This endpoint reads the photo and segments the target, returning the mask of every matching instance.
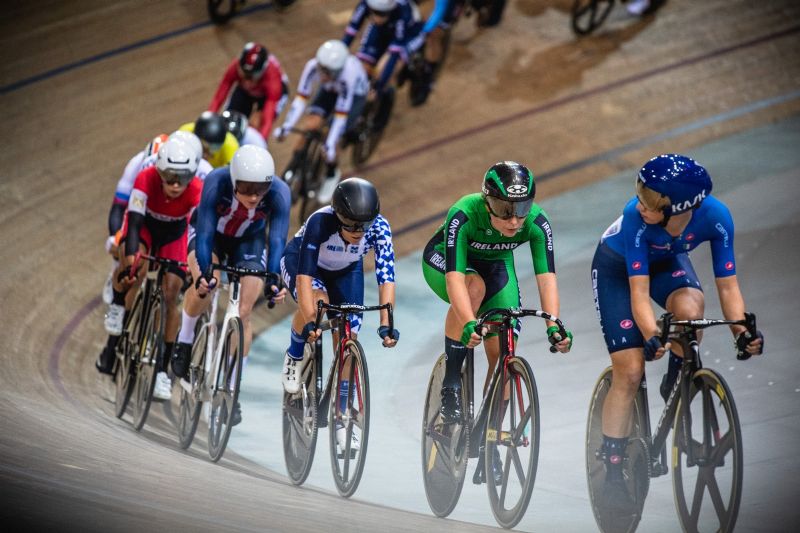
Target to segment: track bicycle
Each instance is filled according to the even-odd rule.
[[[554,322],[563,338],[567,337],[566,329],[559,319],[545,312],[533,309],[508,308],[487,310],[479,316],[474,330],[480,334],[498,332],[501,352],[486,390],[478,414],[474,416],[474,350],[468,348],[461,374],[462,419],[448,424],[441,415],[441,390],[445,372],[445,354],[441,355],[435,364],[429,381],[422,425],[422,462],[425,491],[431,510],[439,517],[447,517],[457,504],[465,480],[468,459],[479,457],[473,482],[477,484],[486,482],[492,511],[498,524],[505,528],[512,528],[522,519],[529,503],[537,470],[540,429],[538,393],[532,369],[525,359],[516,355],[513,319],[534,316]],[[503,463],[502,480],[495,484],[493,464],[499,454]],[[557,349],[552,345],[549,350],[554,353]]]
[[[352,335],[350,313],[388,310],[389,332],[394,329],[392,307],[389,303],[377,306],[367,306],[351,304],[333,305],[319,300],[316,321],[316,329],[335,331],[336,352],[332,360],[324,389],[322,378],[322,338],[306,344],[302,366],[300,392],[293,394],[283,393],[283,447],[288,476],[293,484],[300,485],[306,480],[312,466],[319,427],[328,427],[333,478],[340,496],[349,497],[355,493],[364,469],[368,443],[370,408],[368,371],[364,349]],[[323,311],[337,313],[332,319],[322,322]],[[337,432],[343,432],[344,445],[342,450],[337,440]],[[357,449],[352,446],[354,434],[361,444]],[[345,406],[341,405],[343,397]]]
[[[133,396],[133,425],[137,431],[141,430],[147,418],[152,401],[157,369],[161,367],[164,351],[164,335],[166,316],[166,305],[162,285],[168,267],[186,267],[186,263],[159,257],[137,253],[129,272],[137,272],[140,260],[148,261],[146,277],[135,298],[116,348],[116,359],[114,377],[116,391],[115,398],[115,415],[120,419],[124,414],[129,401]]]
[[[588,35],[601,26],[607,18],[615,5],[615,0],[574,0],[571,12],[571,25],[575,34],[579,36]],[[646,15],[654,12],[667,0],[651,0],[650,6],[645,12]],[[629,0],[620,0],[621,3],[625,3]]]
[[[372,155],[379,144],[389,120],[394,104],[394,88],[387,87],[371,99],[368,99],[361,114],[356,120],[351,131],[345,133],[346,143],[352,144],[351,155],[352,165],[356,168],[361,167]]]
[[[666,442],[669,431],[673,430],[672,464],[674,497],[683,530],[689,532],[705,530],[728,532],[733,530],[737,518],[742,489],[743,459],[741,428],[731,389],[719,373],[702,365],[697,331],[718,325],[743,325],[751,335],[756,335],[756,320],[753,314],[745,313],[745,319],[736,321],[707,319],[674,320],[668,312],[659,319],[662,346],[668,341],[680,344],[683,348],[684,358],[677,379],[670,391],[654,434],[651,430],[646,378],[644,374],[634,400],[630,423],[631,431],[623,462],[623,474],[628,491],[636,507],[636,512],[628,516],[611,515],[604,507],[602,496],[605,480],[604,456],[602,452],[602,408],[612,382],[612,367],[605,368],[596,383],[590,402],[586,436],[586,469],[592,508],[598,525],[602,531],[634,531],[639,522],[649,487],[649,479],[668,474]],[[744,360],[751,356],[746,352],[737,352],[737,359]]]
[[[324,140],[327,135],[327,125],[318,130],[307,130],[292,128],[289,132],[304,135],[304,143],[298,157],[293,164],[284,170],[281,177],[290,188],[292,205],[300,201],[298,216],[298,222],[301,226],[316,205],[316,197],[323,180],[323,176],[326,165]]]
[[[210,19],[214,24],[221,25],[226,23],[242,9],[246,3],[246,0],[207,0],[207,8]],[[272,5],[278,9],[286,8],[296,0],[273,0]]]
[[[232,419],[233,411],[238,402],[243,362],[244,336],[243,324],[239,315],[241,276],[257,276],[265,279],[267,283],[278,285],[275,274],[270,274],[260,270],[242,268],[221,264],[212,264],[212,269],[226,272],[227,282],[220,288],[228,292],[228,302],[222,322],[218,322],[218,305],[219,291],[214,291],[210,312],[203,313],[198,319],[187,378],[180,378],[180,407],[177,423],[178,437],[181,448],[186,449],[190,446],[194,437],[204,401],[209,404],[207,445],[210,458],[215,462],[220,460],[225,451],[233,424]]]

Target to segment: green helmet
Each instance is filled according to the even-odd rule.
[[[535,185],[533,173],[525,166],[513,161],[505,161],[494,164],[486,173],[483,180],[482,193],[490,212],[495,216],[505,220],[513,217],[524,218],[530,212],[535,194]]]

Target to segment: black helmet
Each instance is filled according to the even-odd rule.
[[[228,131],[226,121],[221,115],[208,111],[204,111],[198,118],[195,123],[194,132],[203,142],[217,149],[224,143],[226,135]]]
[[[239,62],[239,66],[247,78],[259,78],[266,68],[268,56],[268,51],[263,45],[253,42],[247,42],[240,55]]]
[[[361,178],[353,177],[341,181],[334,192],[332,200],[332,207],[338,218],[345,228],[353,231],[364,230],[369,227],[380,212],[380,203],[377,191],[371,183]]]
[[[515,217],[524,218],[530,212],[535,194],[535,185],[533,173],[525,166],[513,161],[505,161],[494,164],[486,173],[483,180],[482,193],[490,212],[499,218],[508,219]]]
[[[247,130],[249,122],[247,116],[240,112],[233,110],[226,110],[221,113],[221,115],[226,122],[227,130],[236,137],[237,141],[241,142]]]

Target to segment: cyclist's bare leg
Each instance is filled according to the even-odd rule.
[[[164,277],[163,282],[163,290],[167,313],[165,325],[164,339],[166,343],[174,343],[180,323],[180,313],[178,305],[178,296],[183,284],[182,278],[172,272],[168,272]]]
[[[644,371],[644,354],[642,348],[632,348],[611,353],[612,369],[612,384],[607,396],[603,405],[602,422],[603,435],[614,438],[621,438],[629,436],[631,427],[631,411],[634,398]]]
[[[248,354],[252,339],[252,329],[250,317],[254,306],[259,295],[263,289],[264,283],[261,278],[253,276],[245,276],[241,278],[241,293],[239,311],[243,326],[244,339],[243,354],[246,358]]]
[[[485,295],[485,285],[482,278],[477,273],[468,273],[465,277],[465,281],[469,295],[473,316],[477,313]],[[456,340],[460,339],[465,323],[473,319],[472,317],[459,317],[454,309],[451,305],[447,313],[445,324],[445,334],[448,338]]]
[[[675,319],[682,320],[701,319],[704,315],[704,294],[701,290],[687,287],[673,291],[668,297],[666,304],[667,311],[673,314]],[[683,356],[683,347],[678,343],[671,343],[670,351],[681,357]],[[697,330],[698,341],[702,336],[702,330]]]
[[[432,30],[426,39],[424,54],[425,59],[428,63],[435,64],[439,63],[442,59],[444,49],[443,44],[445,30],[439,27]]]

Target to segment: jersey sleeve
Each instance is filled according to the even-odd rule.
[[[263,79],[265,97],[264,106],[261,115],[261,123],[258,129],[262,136],[267,139],[271,133],[273,122],[277,114],[277,106],[283,95],[282,72],[280,66],[271,62]]]
[[[635,207],[635,203],[631,203],[624,209],[621,224],[621,233],[624,243],[624,252],[628,276],[649,275],[649,257],[648,253],[649,249],[646,233],[647,225],[641,217]]]
[[[361,0],[354,10],[345,31],[342,41],[349,47],[363,23],[363,22],[367,15],[368,9],[365,1]]]
[[[195,249],[196,259],[199,265],[201,273],[207,273],[211,264],[214,238],[219,217],[216,208],[220,193],[219,185],[221,181],[219,177],[221,173],[225,173],[225,169],[217,169],[208,175],[204,183],[195,220]]]
[[[734,225],[732,217],[728,208],[720,202],[717,202],[712,211],[708,215],[713,224],[712,238],[710,240],[713,268],[715,277],[719,278],[731,276],[736,274],[735,256],[734,249]]]
[[[449,211],[444,229],[446,272],[455,272],[466,273],[468,246],[468,230],[469,218],[466,213],[457,207],[452,207]]]
[[[324,242],[328,235],[324,232],[324,215],[321,213],[315,213],[305,222],[305,229],[300,245],[298,267],[297,274],[312,276],[316,273],[320,250],[320,246]]]
[[[369,245],[374,249],[375,263],[375,272],[378,285],[395,281],[394,253],[391,228],[388,222],[384,217],[379,215],[379,216],[369,229],[366,239]]]
[[[220,109],[227,98],[233,85],[239,80],[237,66],[238,61],[234,59],[227,68],[219,85],[213,97],[208,109],[213,112],[218,113]]]
[[[544,211],[541,211],[532,221],[530,228],[530,239],[529,243],[534,269],[536,275],[547,273],[555,273],[553,234],[551,224]]]
[[[115,190],[114,203],[117,204],[127,205],[133,185],[145,157],[145,152],[141,151],[131,158],[126,165],[122,175],[119,179]]]
[[[286,245],[289,223],[289,216],[291,205],[291,194],[287,184],[276,177],[273,177],[273,183],[270,188],[268,200],[271,207],[271,212],[269,221],[268,238],[267,272],[280,272],[280,259]]]

